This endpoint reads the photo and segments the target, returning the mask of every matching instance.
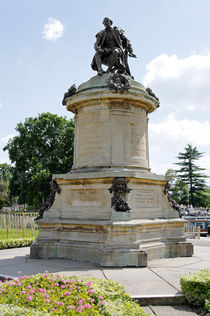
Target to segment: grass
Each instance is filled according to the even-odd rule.
[[[35,230],[28,229],[24,229],[24,232],[23,229],[11,229],[9,228],[8,230],[4,228],[0,228],[0,240],[17,239],[28,238],[32,238],[37,236],[38,232],[38,228],[34,229]]]

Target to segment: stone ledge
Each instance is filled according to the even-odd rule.
[[[135,301],[142,306],[153,305],[160,305],[164,306],[171,305],[185,305],[186,303],[186,299],[184,295],[180,293],[176,293],[178,294],[174,294],[156,295],[151,295],[131,296],[134,301]]]

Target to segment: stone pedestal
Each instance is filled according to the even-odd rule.
[[[53,175],[61,189],[61,194],[57,194],[53,206],[44,214],[44,218],[38,221],[39,229],[39,235],[31,247],[31,258],[61,258],[93,262],[103,266],[114,266],[118,267],[129,266],[147,266],[147,261],[156,258],[183,256],[191,256],[193,252],[193,246],[185,241],[184,230],[185,221],[179,218],[177,212],[170,207],[164,189],[166,182],[165,178],[150,172],[149,163],[148,132],[148,114],[156,109],[158,103],[153,97],[149,96],[142,85],[129,78],[131,89],[122,93],[110,90],[107,85],[110,75],[99,76],[94,77],[79,87],[77,93],[67,100],[67,109],[75,113],[76,128],[75,133],[74,163],[72,171],[66,174]],[[130,208],[130,212],[116,212],[111,206],[111,196],[109,190],[115,178],[124,178],[132,192],[123,195]]]

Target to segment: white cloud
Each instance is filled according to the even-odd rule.
[[[165,120],[159,123],[149,123],[150,135],[151,135],[163,138],[165,137],[170,139],[171,142],[177,142],[185,144],[191,143],[195,146],[205,145],[204,146],[210,145],[210,123],[207,121],[202,122],[202,123],[195,120],[191,120],[185,119],[181,120],[177,120],[174,114],[169,114],[165,119]]]
[[[64,28],[64,26],[60,21],[53,18],[48,18],[48,23],[44,25],[43,32],[43,38],[51,41],[55,41],[59,38],[63,36]]]
[[[182,59],[177,57],[177,55],[168,56],[167,54],[162,54],[151,61],[146,67],[147,71],[143,80],[143,84],[152,88],[160,100],[161,106],[181,110],[186,109],[190,111],[197,109],[206,110],[210,110],[210,91],[209,87],[210,69],[210,54],[206,55],[193,55]]]
[[[174,163],[178,162],[177,157],[180,152],[184,152],[184,147],[190,143],[194,146],[196,146],[199,152],[204,152],[203,157],[199,159],[198,164],[200,166],[207,169],[204,173],[210,176],[210,136],[210,123],[207,121],[200,122],[196,120],[192,120],[186,119],[178,120],[173,113],[165,117],[166,118],[161,121],[157,123],[149,123],[150,157],[151,171],[160,174],[164,174],[168,168],[176,169],[177,167]],[[210,178],[206,180],[210,186]]]

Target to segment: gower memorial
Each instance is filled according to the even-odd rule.
[[[58,186],[53,192],[53,201],[42,207],[40,215],[37,219],[39,227],[39,235],[31,247],[30,258],[61,258],[92,262],[102,266],[111,267],[124,267],[128,266],[145,267],[150,260],[157,258],[185,256],[190,256],[194,253],[192,244],[187,242],[184,233],[185,220],[179,218],[178,212],[171,207],[167,195],[167,181],[164,177],[151,172],[149,164],[148,123],[148,115],[158,108],[159,102],[155,95],[132,77],[128,63],[128,57],[135,57],[132,47],[123,30],[117,27],[112,27],[112,20],[108,18],[103,18],[104,29],[96,34],[95,53],[91,66],[93,70],[97,71],[97,75],[78,87],[74,85],[65,93],[63,103],[69,111],[74,112],[75,124],[74,159],[73,168],[66,174],[53,174],[53,182]],[[108,67],[105,71],[104,65]]]

